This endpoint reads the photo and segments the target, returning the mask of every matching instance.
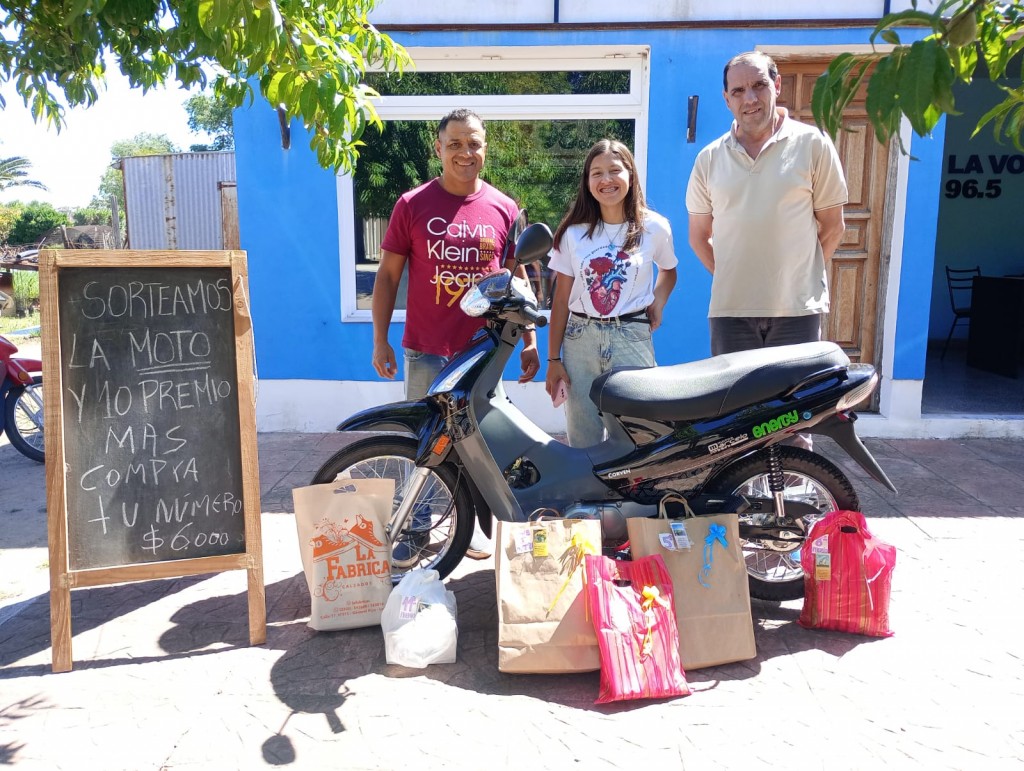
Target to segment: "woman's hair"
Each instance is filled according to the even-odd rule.
[[[601,219],[601,210],[599,204],[590,191],[588,182],[592,163],[597,156],[610,152],[619,159],[625,167],[630,177],[629,189],[623,203],[625,219],[628,224],[623,251],[628,253],[636,249],[641,242],[645,223],[646,202],[639,182],[634,158],[628,147],[620,141],[612,139],[602,139],[592,146],[586,158],[580,180],[579,189],[573,202],[554,233],[554,247],[558,249],[562,237],[569,226],[577,224],[588,224],[587,237],[591,239]]]

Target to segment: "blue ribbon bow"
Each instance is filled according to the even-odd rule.
[[[706,582],[705,578],[709,577],[713,560],[713,547],[716,541],[720,543],[723,548],[728,548],[728,543],[726,537],[726,530],[724,526],[713,522],[709,527],[708,535],[706,536],[703,551],[703,559],[704,563],[702,568],[698,575],[698,579],[701,585],[706,588],[710,588],[710,584]]]

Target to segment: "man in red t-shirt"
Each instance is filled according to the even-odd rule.
[[[479,277],[496,269],[508,232],[519,211],[514,201],[479,178],[486,155],[486,134],[481,118],[465,109],[451,112],[440,121],[435,150],[442,163],[442,175],[402,195],[396,203],[381,248],[381,258],[373,290],[372,311],[374,331],[373,366],[380,376],[393,380],[397,373],[395,354],[387,338],[401,276],[408,262],[408,292],[404,338],[406,399],[420,399],[448,360],[464,348],[484,320],[465,315],[458,304],[463,294]],[[525,332],[520,383],[533,379],[540,367],[533,331]]]
[[[500,256],[519,209],[513,200],[479,178],[486,156],[486,134],[482,120],[470,110],[458,109],[441,119],[434,149],[442,163],[442,175],[402,195],[395,204],[381,248],[381,258],[374,285],[372,307],[374,341],[372,363],[379,376],[393,380],[397,373],[396,357],[387,337],[405,264],[409,270],[404,344],[406,399],[421,399],[440,370],[467,345],[474,332],[484,324],[482,319],[466,316],[458,305],[463,293],[481,276],[498,269]],[[520,383],[531,381],[540,369],[534,331],[523,333]],[[486,557],[478,531],[467,555],[478,558]]]

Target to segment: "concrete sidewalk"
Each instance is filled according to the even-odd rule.
[[[458,663],[415,670],[386,665],[380,628],[316,634],[306,626],[310,602],[300,567],[290,489],[308,483],[314,471],[343,441],[339,435],[265,434],[259,437],[268,621],[266,645],[248,646],[244,572],[74,590],[73,595],[73,672],[50,674],[43,468],[0,444],[0,559],[5,597],[0,608],[0,764],[22,769],[248,769],[268,767],[366,769],[736,768],[857,769],[877,766],[968,769],[1019,768],[1024,757],[1024,663],[1017,615],[1024,588],[1024,442],[1008,440],[869,440],[867,444],[901,491],[896,497],[868,479],[846,457],[827,452],[853,479],[876,534],[899,547],[891,609],[894,638],[880,639],[804,630],[795,623],[801,603],[753,603],[759,656],[752,661],[687,673],[694,692],[689,698],[594,707],[599,675],[511,676],[497,672],[494,563],[465,561],[448,582],[459,600]]]

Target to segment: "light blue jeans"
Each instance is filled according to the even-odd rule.
[[[630,321],[601,321],[570,315],[567,322],[562,349],[563,364],[571,381],[566,406],[567,431],[569,444],[574,447],[590,447],[604,440],[604,427],[596,405],[590,400],[590,390],[593,382],[600,374],[621,366],[654,367],[655,363],[651,331],[649,324]]]
[[[404,349],[405,372],[404,376],[405,394],[407,400],[417,400],[423,398],[427,393],[432,382],[451,359],[440,355],[426,353],[410,349]]]

